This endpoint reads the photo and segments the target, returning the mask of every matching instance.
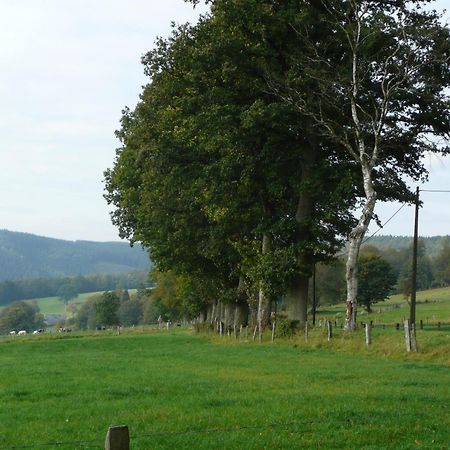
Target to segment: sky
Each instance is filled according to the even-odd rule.
[[[145,80],[140,57],[152,48],[157,36],[168,36],[172,21],[179,23],[196,20],[201,10],[178,0],[0,0],[0,228],[69,240],[119,241],[117,229],[110,223],[109,208],[103,197],[103,171],[113,165],[116,147],[120,146],[113,132],[118,129],[122,110],[126,105],[134,108]]]
[[[116,147],[120,146],[113,133],[118,128],[122,109],[126,106],[133,108],[138,100],[142,85],[147,83],[140,60],[142,55],[153,48],[156,37],[169,35],[172,21],[182,23],[195,20],[205,8],[195,8],[181,0],[0,0],[0,207],[0,228],[69,240],[119,241],[117,229],[111,224],[109,213],[110,209],[103,197],[103,171],[113,165]],[[422,193],[424,206],[420,213],[420,234],[425,235],[450,234],[450,193]],[[430,182],[423,189],[450,189],[450,159],[432,158],[426,161],[431,170]],[[413,207],[404,207],[378,234],[412,235],[413,230]],[[389,204],[376,207],[381,221],[386,222],[401,205]],[[436,9],[450,8],[450,0],[438,0]],[[370,234],[379,227],[371,226]]]

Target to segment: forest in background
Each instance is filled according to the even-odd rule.
[[[32,234],[0,230],[0,281],[37,278],[56,278],[68,276],[115,273],[124,273],[136,271],[149,271],[151,264],[147,252],[138,244],[132,247],[126,242],[108,242],[68,241],[39,236]]]

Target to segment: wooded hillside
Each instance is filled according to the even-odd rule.
[[[44,278],[102,273],[118,273],[149,269],[150,265],[148,254],[137,244],[132,248],[127,242],[107,242],[67,241],[38,236],[31,234],[0,230],[0,281],[28,278]]]

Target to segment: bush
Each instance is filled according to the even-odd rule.
[[[277,318],[276,322],[275,331],[275,336],[279,338],[287,337],[291,337],[295,335],[297,330],[299,326],[299,321],[295,320],[289,320],[285,318]]]

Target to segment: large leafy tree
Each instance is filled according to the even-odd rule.
[[[119,313],[120,301],[118,295],[114,292],[107,291],[102,294],[95,303],[96,323],[106,326],[112,326],[119,325]]]
[[[283,46],[289,47],[294,32],[291,23],[293,2],[279,3],[274,10],[272,1],[230,2],[214,2],[211,16],[205,18],[195,27],[181,27],[167,40],[160,40],[156,48],[144,58],[146,72],[151,78],[135,111],[125,111],[119,136],[123,143],[113,169],[106,172],[107,201],[117,206],[112,221],[118,225],[122,236],[141,241],[151,249],[152,258],[161,270],[170,269],[198,280],[216,280],[217,293],[228,293],[244,275],[259,292],[258,313],[260,326],[267,314],[270,297],[284,292],[290,315],[301,322],[305,322],[308,280],[313,262],[329,258],[340,244],[342,236],[352,219],[349,213],[353,198],[352,167],[341,160],[330,140],[317,140],[309,119],[268,91],[266,76],[268,67],[278,71],[288,66]]]
[[[36,329],[44,327],[44,316],[39,312],[39,308],[36,304],[20,301],[12,304],[4,308],[0,313],[0,334],[7,333],[13,330],[17,331],[22,330],[29,332]]]
[[[360,169],[360,184],[363,188],[359,221],[349,234],[349,250],[346,270],[347,292],[347,327],[352,330],[356,324],[357,298],[357,261],[362,240],[374,215],[374,209],[377,199],[395,199],[411,202],[413,198],[404,181],[404,175],[416,180],[424,179],[427,174],[421,159],[425,152],[447,152],[448,148],[440,138],[448,136],[450,129],[450,105],[448,91],[450,80],[450,36],[448,27],[442,24],[437,12],[427,12],[423,7],[430,2],[418,0],[383,1],[353,0],[324,0],[310,3],[302,10],[311,18],[296,25],[299,51],[293,55],[293,63],[287,77],[281,78],[274,75],[268,80],[272,90],[288,103],[294,105],[314,123],[319,134],[344,149],[349,157]]]
[[[383,301],[391,294],[397,279],[395,273],[389,263],[380,256],[375,254],[362,254],[358,262],[358,280],[359,284],[358,295],[358,300],[360,304],[364,306],[367,312],[370,313],[372,304]]]

